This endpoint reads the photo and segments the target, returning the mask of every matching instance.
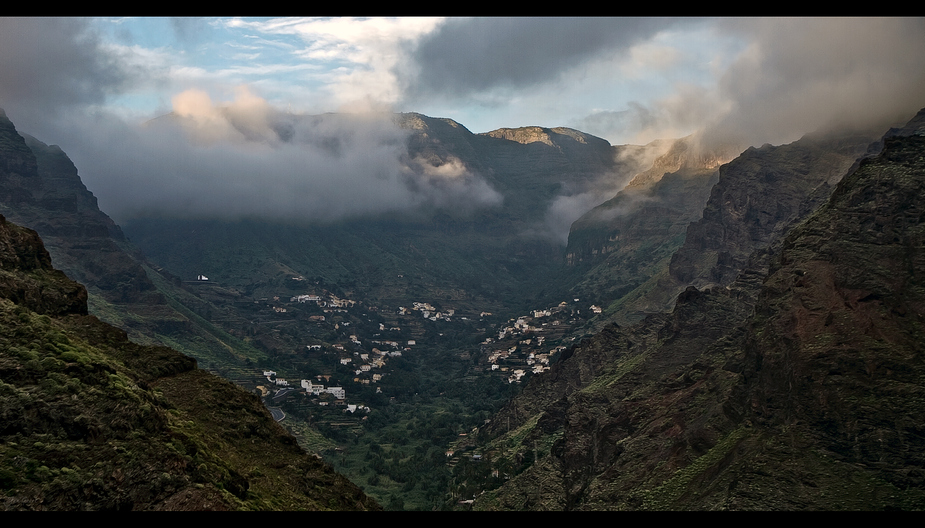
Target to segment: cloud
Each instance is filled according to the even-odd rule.
[[[324,65],[325,72],[316,76],[322,83],[314,97],[319,103],[327,105],[329,110],[366,111],[388,108],[401,98],[400,87],[394,71],[399,62],[403,60],[402,51],[408,43],[431,31],[441,19],[424,17],[390,18],[368,18],[336,17],[332,18],[289,18],[254,21],[233,20],[228,22],[229,26],[257,31],[267,40],[292,35],[303,43],[292,50],[292,56],[305,64]]]
[[[730,107],[712,127],[711,134],[720,140],[731,135],[745,138],[753,144],[760,142],[783,143],[817,129],[838,126],[866,127],[870,126],[887,127],[898,119],[908,119],[925,104],[925,18],[874,18],[788,19],[726,20],[721,28],[752,35],[753,41],[724,74],[719,83],[720,98],[730,102]]]
[[[653,110],[635,101],[630,101],[626,110],[615,111],[605,110],[599,110],[592,113],[575,121],[574,127],[602,137],[615,136],[635,136],[634,143],[645,143],[644,136],[655,128],[659,135],[666,133],[664,125],[656,116]]]
[[[53,113],[62,107],[103,103],[107,95],[120,91],[129,86],[140,72],[127,67],[125,57],[103,44],[98,34],[93,31],[86,19],[32,18],[0,18],[0,71],[4,72],[0,77],[0,106],[23,108],[23,113]]]
[[[615,163],[613,173],[603,174],[580,185],[564,188],[561,194],[554,198],[547,209],[540,225],[524,235],[541,238],[563,245],[567,244],[571,227],[574,222],[621,191],[633,177],[652,166],[653,162],[670,148],[674,141],[656,141],[644,146],[621,146],[614,151]],[[628,204],[621,208],[610,208],[603,214],[610,215],[605,218],[599,210],[596,214],[595,220],[604,221],[632,210]],[[634,196],[632,208],[645,199],[639,196]]]
[[[568,125],[606,138],[628,138],[636,144],[699,132],[705,149],[730,141],[756,145],[793,141],[805,133],[836,124],[889,126],[925,106],[925,24],[921,18],[620,19],[616,18],[356,18],[244,20],[167,20],[161,24],[174,41],[157,39],[144,31],[158,24],[134,26],[138,42],[158,43],[146,48],[134,42],[126,28],[137,20],[108,25],[83,19],[2,19],[0,24],[0,103],[17,127],[68,152],[103,206],[126,216],[138,210],[181,212],[184,203],[198,214],[271,214],[310,218],[360,214],[365,206],[372,212],[461,203],[479,207],[495,205],[501,198],[479,177],[452,160],[438,166],[406,157],[403,132],[386,115],[395,107],[422,112],[427,104],[473,128],[468,117],[480,115],[499,126]],[[578,209],[613,196],[613,188],[566,189],[548,213],[557,234]],[[110,103],[128,104],[141,99],[174,109],[175,116],[140,128]],[[121,44],[105,40],[95,26],[127,36]],[[311,112],[350,111],[353,115],[302,116],[307,107]],[[231,89],[247,80],[251,90]],[[186,176],[180,160],[190,163]],[[297,105],[296,115],[284,110]]]
[[[448,19],[433,31],[419,38],[410,52],[410,62],[399,73],[404,82],[404,91],[413,96],[468,96],[490,91],[495,88],[523,87],[552,80],[560,74],[604,50],[627,48],[634,43],[652,36],[656,32],[675,23],[669,19],[586,18],[500,18]]]
[[[720,19],[714,23],[714,33],[735,37],[744,44],[727,64],[715,69],[715,79],[709,83],[676,82],[671,93],[648,101],[633,101],[626,110],[598,112],[583,118],[589,126],[612,130],[620,126],[627,126],[636,133],[636,139],[643,141],[658,137],[669,137],[700,130],[705,148],[736,142],[746,145],[779,144],[793,141],[807,133],[836,127],[877,128],[885,130],[888,126],[907,119],[925,105],[925,18],[761,18],[757,19]]]
[[[78,155],[72,155],[86,185],[98,196],[100,207],[120,223],[145,215],[214,218],[256,217],[290,221],[329,221],[393,211],[408,211],[424,208],[448,208],[461,214],[500,204],[502,197],[456,159],[438,166],[408,156],[406,146],[407,131],[396,126],[391,113],[295,115],[280,111],[243,86],[239,88],[233,102],[215,102],[203,91],[190,90],[175,96],[173,113],[136,127],[112,115],[97,114],[92,136],[81,133],[87,123],[64,122],[61,130]]]

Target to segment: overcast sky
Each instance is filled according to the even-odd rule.
[[[307,201],[348,214],[373,206],[386,210],[466,196],[478,205],[498,204],[498,196],[464,168],[433,170],[424,185],[408,185],[406,164],[394,163],[395,131],[368,114],[364,134],[348,133],[337,157],[304,147],[312,143],[310,130],[296,131],[295,141],[280,143],[270,131],[279,115],[335,112],[410,111],[457,120],[473,132],[531,125],[572,127],[605,138],[613,144],[636,143],[702,131],[710,138],[755,144],[791,142],[807,132],[838,124],[886,124],[908,118],[925,105],[925,22],[920,18],[679,18],[417,18],[240,19],[236,18],[0,19],[0,103],[19,130],[66,150],[103,209],[119,219],[168,207],[251,214],[266,209],[300,211]],[[173,110],[195,125],[182,136],[141,124]],[[189,196],[204,188],[214,189],[209,203]],[[232,124],[220,108],[231,108],[239,120]],[[254,173],[261,174],[259,187],[251,181]],[[329,122],[329,132],[344,124]]]

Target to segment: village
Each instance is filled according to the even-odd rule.
[[[298,398],[298,407],[341,408],[344,413],[368,413],[372,411],[369,400],[371,395],[381,395],[374,399],[380,403],[394,398],[389,389],[389,362],[408,354],[426,354],[435,347],[434,341],[444,333],[430,334],[423,325],[437,323],[437,329],[463,324],[463,331],[482,333],[484,338],[477,347],[461,353],[459,358],[471,364],[470,375],[500,377],[508,383],[522,384],[533,375],[540,375],[549,370],[551,362],[576,338],[569,333],[588,317],[601,313],[601,308],[593,305],[586,309],[579,309],[577,299],[511,319],[504,323],[491,322],[494,314],[484,311],[463,315],[453,308],[438,309],[430,302],[412,302],[410,306],[400,306],[393,310],[379,309],[323,291],[290,296],[288,302],[275,295],[266,305],[273,313],[294,316],[298,310],[311,325],[303,351],[294,355],[307,358],[313,367],[295,372],[285,369],[297,382],[278,376],[274,366],[254,372],[246,385],[260,393],[269,408],[278,408],[283,402]],[[285,419],[285,412],[274,413],[278,420]],[[423,347],[417,344],[424,337]]]

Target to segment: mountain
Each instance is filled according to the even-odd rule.
[[[307,396],[264,390],[268,401],[280,401],[303,442],[324,438],[324,454],[391,509],[438,507],[443,491],[474,500],[474,509],[917,509],[925,506],[919,454],[923,435],[913,408],[921,402],[921,214],[914,198],[921,195],[923,114],[884,135],[865,132],[814,133],[788,145],[706,151],[694,137],[622,147],[569,128],[526,127],[473,134],[454,120],[402,113],[391,117],[405,132],[400,157],[412,184],[435,170],[474,175],[502,199],[494,206],[471,209],[442,205],[326,222],[138,217],[118,228],[100,212],[61,151],[0,126],[0,206],[49,232],[53,262],[68,263],[89,282],[90,312],[109,319],[141,338],[181,344],[203,364],[252,388],[261,368],[345,385],[356,403],[372,404],[368,419],[324,406]],[[65,334],[78,351],[99,348],[100,340],[79,341],[87,311],[82,289],[48,275],[30,279],[10,274],[8,298],[50,318],[14,310],[7,322],[25,324],[6,333],[43,346],[12,343],[9,373],[37,372],[22,388],[10,389],[10,409],[26,409],[29,393],[58,406],[78,386],[56,374],[96,361],[95,351],[82,362],[55,338]],[[255,490],[265,470],[238,469],[233,448],[212,459],[200,445],[226,445],[214,438],[152,448],[166,461],[172,449],[193,457],[202,452],[209,476],[180,473],[130,507],[161,508],[167,495],[192,487],[207,490],[199,506],[269,508],[269,493]],[[186,375],[216,383],[175,352],[127,343],[165,360],[122,361],[157,404],[167,401],[167,428],[210,418],[222,432],[234,420],[217,401],[239,402],[231,393],[187,392]],[[0,483],[14,487],[29,481],[33,501],[55,501],[42,485],[66,480],[65,466],[33,463],[53,436],[15,438]],[[328,114],[321,116],[281,116],[276,131],[281,141],[308,126],[313,146],[340,155],[345,138],[327,132],[344,129],[351,116]],[[535,346],[551,347],[552,369],[534,371],[518,395],[486,424],[485,420],[517,386],[508,372]],[[383,343],[408,344],[376,379],[359,368],[362,356],[382,355]],[[233,438],[274,435],[256,423],[223,434]],[[81,424],[36,428],[40,435],[85,434]],[[32,434],[29,420],[14,421],[17,435]],[[149,126],[182,125],[180,116],[168,116]],[[145,434],[159,439],[161,422],[151,420]],[[90,398],[86,416],[109,407]],[[604,312],[588,320],[588,304],[602,304]],[[10,411],[4,416],[75,415]],[[45,327],[61,318],[81,325]],[[299,295],[338,304],[302,303]],[[190,413],[187,422],[170,422],[177,413]],[[110,423],[140,423],[130,415]],[[119,280],[108,279],[108,260]]]
[[[871,132],[843,132],[808,135],[791,144],[748,149],[736,156],[729,155],[737,149],[725,149],[699,160],[681,161],[692,148],[675,146],[647,171],[639,175],[613,199],[593,209],[573,224],[568,251],[569,261],[580,276],[574,291],[593,296],[607,308],[601,323],[612,320],[624,325],[636,322],[649,313],[669,312],[677,295],[689,287],[727,286],[753,257],[781,237],[791,223],[805,215],[826,198],[839,180],[877,137]],[[675,169],[658,177],[654,176],[666,169]]]
[[[15,221],[32,226],[48,240],[49,247],[55,261],[65,272],[88,284],[106,300],[123,304],[148,303],[158,304],[164,302],[139,264],[118,246],[125,241],[121,230],[111,219],[99,210],[96,199],[82,183],[73,164],[58,146],[49,146],[28,135],[20,135],[4,113],[0,110],[0,147],[5,166],[0,173],[0,204],[3,214]]]
[[[692,136],[672,142],[666,153],[658,157],[649,168],[637,174],[616,196],[585,213],[572,224],[566,251],[567,273],[575,277],[571,290],[575,296],[592,299],[597,303],[608,306],[631,294],[650,279],[665,270],[672,255],[683,244],[687,225],[700,218],[711,189],[718,180],[720,163],[735,155],[721,151],[709,156],[699,156]]]
[[[612,194],[644,166],[639,160],[620,155],[624,147],[614,147],[602,139],[570,129],[529,127],[474,134],[455,121],[409,113],[395,115],[393,120],[407,135],[402,155],[405,165],[419,176],[435,168],[458,167],[478,177],[502,198],[500,203],[471,210],[462,207],[461,201],[413,210],[328,222],[221,221],[163,216],[130,219],[121,226],[150,259],[179,277],[190,278],[202,273],[224,286],[263,298],[296,275],[340,287],[347,296],[360,296],[372,304],[396,307],[430,295],[481,311],[506,312],[522,309],[528,299],[551,296],[562,261],[562,249],[570,222],[585,210],[587,198],[604,187]],[[320,131],[343,128],[343,115],[307,116],[301,127]],[[567,212],[563,219],[551,212],[560,200],[581,197],[578,213]],[[338,145],[342,138],[321,136],[312,140],[323,145]]]
[[[201,359],[221,357],[227,361],[247,354],[255,355],[256,351],[205,321],[194,312],[207,310],[206,303],[184,290],[178,278],[159,272],[125,237],[121,228],[99,209],[96,197],[85,187],[74,164],[58,146],[50,146],[26,134],[20,134],[0,108],[0,212],[13,222],[37,231],[42,238],[55,266],[87,288],[90,311],[107,322],[125,330],[137,342],[172,346]]]
[[[294,439],[275,422],[259,399],[226,381],[197,369],[195,360],[164,347],[138,345],[128,340],[125,333],[87,314],[86,289],[51,266],[51,258],[36,233],[0,218],[0,418],[0,504],[4,510],[223,510],[247,509],[362,510],[379,508],[356,487],[319,460],[301,450]]]
[[[537,377],[479,433],[483,456],[508,476],[484,482],[491,490],[475,499],[475,509],[921,509],[925,504],[921,454],[925,443],[919,410],[922,392],[923,257],[921,196],[925,186],[925,110],[906,127],[891,131],[853,162],[848,159],[858,151],[857,142],[830,138],[827,150],[818,151],[818,137],[798,145],[752,149],[723,167],[701,220],[690,225],[685,245],[694,244],[701,252],[678,249],[671,263],[694,262],[683,269],[685,281],[704,280],[700,287],[688,286],[676,299],[672,312],[651,314],[631,326],[612,325],[564,353],[548,375]],[[843,177],[834,168],[814,176],[799,163],[832,156],[850,172]],[[789,149],[791,154],[776,161],[766,157]]]

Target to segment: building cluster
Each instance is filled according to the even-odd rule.
[[[369,412],[369,408],[362,405],[346,404],[346,390],[340,386],[331,386],[327,387],[319,382],[326,377],[321,375],[316,377],[318,382],[306,379],[300,380],[300,387],[305,390],[305,394],[311,394],[314,396],[321,396],[325,394],[330,394],[334,401],[334,405],[345,405],[348,411],[353,412],[358,410]],[[278,399],[287,394],[296,390],[290,386],[289,381],[278,377],[276,372],[271,370],[267,370],[262,372],[269,383],[279,387],[274,395],[274,399]],[[323,406],[329,405],[331,402],[327,400],[323,400],[317,403]],[[261,387],[263,394],[268,395],[268,391]]]
[[[428,303],[424,302],[413,302],[412,307],[410,308],[400,306],[398,309],[398,315],[413,315],[414,310],[420,312],[424,319],[435,321],[439,320],[450,321],[455,314],[455,309],[448,309],[444,311],[438,311],[435,307]]]
[[[562,302],[557,306],[540,310],[533,310],[531,315],[522,316],[509,320],[508,324],[498,329],[496,337],[488,337],[481,343],[483,353],[487,354],[486,359],[492,372],[508,373],[508,383],[519,382],[527,373],[540,374],[549,369],[550,357],[566,348],[565,346],[558,346],[543,352],[547,337],[539,334],[560,326],[564,318],[570,317],[568,303]]]
[[[332,294],[328,293],[325,298],[315,294],[307,294],[294,296],[290,298],[290,302],[305,303],[310,302],[314,302],[326,312],[341,312],[355,305],[356,301],[348,299],[341,299]]]

